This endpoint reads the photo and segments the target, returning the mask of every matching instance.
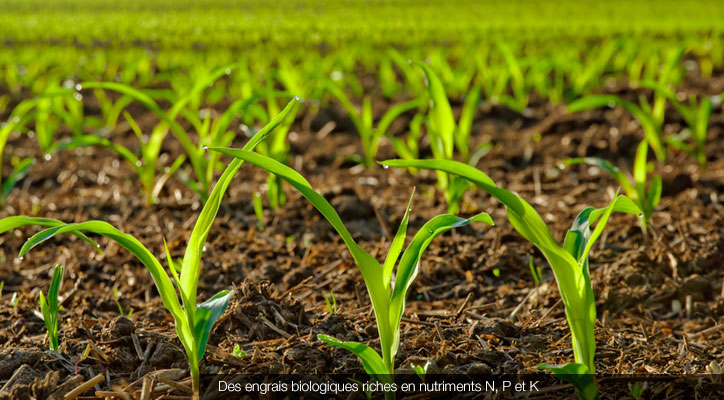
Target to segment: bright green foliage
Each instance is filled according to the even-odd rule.
[[[566,160],[563,165],[579,164],[583,163],[601,168],[611,174],[621,186],[624,190],[625,194],[631,199],[642,212],[641,219],[642,228],[646,231],[647,224],[651,216],[658,205],[661,197],[662,189],[662,181],[659,175],[653,175],[647,184],[647,178],[649,170],[653,169],[653,165],[647,162],[648,145],[645,139],[638,145],[633,167],[633,181],[609,161],[595,157],[575,158]]]
[[[11,133],[24,130],[30,121],[34,121],[37,129],[38,123],[38,108],[40,103],[47,99],[52,99],[53,97],[67,95],[69,91],[48,91],[43,94],[35,98],[22,101],[12,110],[6,122],[0,124],[0,206],[5,201],[17,182],[27,175],[29,168],[35,163],[35,159],[31,158],[27,158],[21,159],[13,157],[11,161],[14,167],[12,171],[7,176],[3,178],[2,173],[2,158],[7,141]],[[42,136],[42,130],[37,133],[39,142]]]
[[[426,160],[388,160],[381,164],[396,167],[438,170],[464,177],[483,189],[505,205],[509,220],[515,229],[542,252],[553,270],[561,295],[571,333],[575,362],[583,366],[588,373],[595,373],[593,360],[595,349],[594,323],[596,318],[595,300],[589,274],[588,255],[593,245],[602,233],[610,215],[614,211],[636,214],[640,212],[638,208],[628,197],[617,195],[606,209],[587,208],[579,213],[565,237],[563,245],[558,244],[540,216],[526,201],[509,191],[499,187],[484,173],[468,165],[454,161]],[[592,233],[590,227],[598,221]]]
[[[411,367],[419,377],[423,380],[427,373],[430,365],[430,360],[428,360],[423,366],[412,364],[411,363]]]
[[[203,91],[237,65],[222,66],[212,71],[202,72],[193,83],[179,95],[169,95],[164,93],[143,91],[126,84],[115,82],[85,82],[81,84],[84,89],[108,90],[123,94],[122,99],[130,99],[143,105],[161,120],[149,135],[145,135],[130,114],[124,113],[126,119],[139,140],[142,155],[138,157],[129,150],[97,135],[83,135],[57,145],[57,149],[93,146],[106,147],[116,152],[128,162],[136,171],[144,187],[149,205],[156,201],[155,197],[167,179],[188,159],[194,172],[195,180],[187,179],[186,183],[205,200],[208,196],[218,160],[213,154],[209,155],[203,150],[203,146],[222,146],[230,144],[236,134],[228,128],[238,113],[246,109],[255,101],[256,97],[234,101],[224,112],[212,121],[210,113],[202,117],[198,109],[199,97]],[[179,158],[168,168],[163,178],[156,180],[157,164],[163,142],[170,130],[187,154]],[[177,120],[179,116],[184,117],[193,127],[198,135],[198,142],[194,143],[191,136]],[[162,109],[152,95],[172,101],[172,106],[167,112]],[[114,115],[119,110],[114,105],[108,114]],[[118,100],[117,104],[126,105],[130,102]]]
[[[177,333],[186,353],[192,378],[194,394],[198,399],[199,391],[199,363],[203,357],[208,339],[214,324],[223,313],[231,296],[231,291],[223,290],[201,304],[197,304],[197,287],[202,265],[201,258],[207,237],[220,206],[221,200],[233,177],[244,162],[240,160],[234,160],[226,169],[211,192],[195,224],[180,266],[174,262],[167,246],[166,259],[171,274],[171,278],[156,257],[133,236],[123,233],[106,222],[100,221],[66,224],[59,221],[27,217],[11,217],[0,220],[0,233],[19,226],[28,225],[42,225],[51,227],[34,235],[25,242],[18,255],[22,257],[34,247],[55,236],[64,233],[72,233],[85,238],[81,232],[91,232],[111,239],[132,253],[149,271],[166,308],[174,317]],[[244,148],[251,150],[282,122],[297,100],[292,100],[281,113],[247,143]]]
[[[257,152],[268,156],[282,163],[286,163],[289,158],[289,146],[286,139],[289,130],[302,103],[298,103],[292,110],[282,124],[270,134],[268,139],[258,145]],[[267,197],[271,208],[274,209],[284,205],[286,198],[282,185],[282,180],[271,174],[267,180]],[[271,94],[267,96],[267,107],[269,120],[279,113],[279,107],[275,97]],[[210,153],[213,157],[217,158],[219,153]]]
[[[333,314],[331,315],[337,314],[338,310],[337,305],[336,298],[335,298],[333,290],[330,290],[330,296],[324,296],[327,307],[328,313]]]
[[[665,97],[676,109],[689,127],[677,135],[665,138],[672,147],[685,151],[695,157],[702,167],[706,166],[706,141],[710,119],[713,109],[713,103],[708,97],[704,97],[699,103],[695,96],[690,96],[688,105],[678,100],[674,91],[667,87],[654,82],[641,82],[641,86],[653,89],[658,94]],[[686,143],[686,140],[691,137],[693,140],[693,146]]]
[[[469,148],[469,142],[474,114],[479,101],[480,88],[476,86],[467,94],[459,121],[456,123],[447,95],[439,78],[431,68],[422,63],[417,63],[425,72],[430,100],[430,105],[428,117],[428,135],[433,156],[437,160],[454,160],[454,148],[458,149],[461,159],[474,166],[490,147],[489,143],[484,144],[471,152]],[[444,194],[449,213],[454,214],[460,211],[463,195],[470,185],[467,180],[437,170],[438,187]]]
[[[260,232],[264,230],[264,223],[263,206],[261,194],[258,192],[253,193],[253,207],[257,220],[257,228]]]
[[[363,343],[343,342],[325,335],[319,335],[320,339],[331,345],[348,349],[359,357],[366,372],[383,380],[389,380],[394,371],[394,358],[399,346],[400,323],[404,310],[406,295],[417,274],[419,263],[424,251],[435,237],[451,229],[464,226],[477,221],[492,225],[493,221],[488,214],[482,213],[466,220],[449,214],[440,215],[427,222],[417,233],[403,252],[410,210],[410,204],[391,244],[383,266],[358,245],[341,220],[338,214],[325,198],[312,189],[307,180],[294,170],[267,157],[247,151],[224,148],[211,149],[249,162],[283,178],[309,200],[334,228],[347,246],[363,276],[373,307],[380,337],[382,356]]]
[[[379,148],[381,138],[385,136],[389,127],[395,119],[405,112],[418,108],[422,105],[422,101],[415,99],[398,104],[389,108],[377,123],[377,127],[375,129],[373,119],[371,98],[367,96],[363,100],[361,111],[354,105],[346,93],[335,83],[329,82],[327,85],[327,91],[335,97],[346,110],[356,129],[361,138],[364,154],[363,163],[368,168],[372,168],[375,164],[375,158]]]
[[[537,286],[541,285],[542,279],[542,274],[541,267],[539,266],[535,266],[533,261],[533,257],[529,257],[529,269],[536,285]]]
[[[40,305],[44,321],[48,334],[50,349],[59,352],[58,331],[58,316],[59,306],[58,297],[63,275],[63,267],[56,265],[48,293],[47,300],[41,290],[39,296]]]
[[[232,352],[233,356],[240,358],[246,357],[247,355],[247,353],[240,348],[239,344],[235,344],[235,345]]]
[[[600,397],[594,374],[584,364],[568,363],[562,366],[557,366],[549,364],[540,364],[537,369],[546,369],[551,371],[555,376],[564,381],[573,384],[576,389],[578,396],[580,400],[599,400]]]

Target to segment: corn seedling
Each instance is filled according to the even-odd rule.
[[[338,311],[336,299],[334,295],[333,290],[330,290],[330,296],[324,296],[327,307],[328,313],[333,315],[338,313]]]
[[[637,147],[633,168],[633,178],[632,180],[617,167],[607,160],[595,157],[575,158],[564,161],[562,165],[581,164],[586,164],[598,167],[610,173],[623,189],[625,193],[636,205],[642,211],[640,220],[642,229],[646,232],[648,222],[659,203],[662,191],[662,181],[659,175],[653,175],[647,185],[647,178],[648,174],[653,168],[653,164],[647,162],[648,146],[645,139]]]
[[[261,194],[259,192],[255,192],[253,196],[253,206],[254,210],[257,220],[257,228],[260,232],[264,230],[264,223],[263,206]]]
[[[14,165],[13,170],[7,176],[3,178],[2,173],[2,158],[7,141],[11,133],[25,129],[26,125],[35,118],[35,109],[38,103],[38,99],[31,99],[20,102],[11,112],[6,122],[0,124],[0,205],[3,205],[5,201],[16,184],[20,180],[26,175],[30,167],[35,163],[35,159],[30,157],[22,159],[16,158],[11,159],[12,164]]]
[[[198,399],[200,386],[199,364],[203,357],[208,339],[214,324],[225,310],[231,295],[230,290],[223,290],[202,303],[197,305],[197,288],[202,266],[201,258],[206,240],[221,203],[222,198],[232,179],[243,163],[241,160],[234,160],[225,170],[216,184],[202,210],[192,231],[183,259],[178,263],[174,262],[169,249],[165,245],[166,261],[170,269],[171,278],[157,258],[133,236],[123,233],[106,222],[96,221],[66,224],[59,221],[28,217],[10,217],[0,220],[0,233],[20,226],[31,225],[51,226],[28,239],[21,249],[18,257],[21,258],[36,246],[57,235],[64,233],[72,233],[90,241],[82,232],[88,232],[104,236],[114,241],[132,253],[149,271],[166,308],[173,316],[178,337],[185,350],[192,379],[194,398]],[[295,99],[288,104],[280,114],[261,130],[245,145],[244,149],[251,150],[277,126],[281,123],[298,100]]]
[[[416,374],[417,374],[420,379],[424,381],[424,379],[428,371],[429,367],[431,363],[429,359],[424,365],[424,366],[417,365],[415,364],[411,364],[411,367]]]
[[[666,138],[667,143],[673,147],[686,152],[693,156],[702,167],[706,166],[706,153],[705,151],[709,122],[713,109],[713,104],[710,98],[704,96],[700,103],[693,95],[689,97],[688,105],[678,99],[674,91],[655,82],[646,81],[641,83],[641,87],[647,87],[653,89],[656,93],[665,97],[676,109],[689,127],[676,135]],[[685,142],[688,138],[693,138],[693,146]]]
[[[286,140],[289,131],[297,113],[300,104],[297,104],[289,114],[284,122],[270,134],[268,139],[258,145],[257,151],[278,161],[284,163],[288,162],[289,156],[289,146]],[[286,197],[282,185],[282,180],[274,175],[270,175],[267,180],[267,197],[271,208],[276,209],[286,203]],[[273,94],[267,95],[267,107],[269,118],[271,118],[279,113],[279,107]],[[211,153],[217,158],[219,153]]]
[[[474,115],[479,101],[480,88],[476,86],[467,94],[459,121],[456,123],[447,95],[440,80],[430,67],[422,63],[417,63],[425,72],[430,100],[430,105],[428,117],[428,135],[433,158],[437,160],[454,160],[454,149],[457,148],[462,159],[471,165],[475,165],[479,160],[490,149],[490,144],[486,143],[471,152],[469,148],[469,142]],[[464,194],[470,186],[468,181],[454,175],[450,175],[441,171],[437,171],[438,187],[443,193],[448,207],[448,212],[452,214],[459,212]]]
[[[529,257],[529,269],[536,285],[537,286],[541,285],[542,279],[542,271],[540,266],[536,266],[533,261],[533,257]]]
[[[58,318],[59,304],[58,299],[63,273],[63,267],[56,265],[49,289],[47,300],[42,291],[41,290],[39,296],[40,306],[46,328],[48,333],[49,345],[50,349],[56,352],[59,352],[58,331]]]
[[[628,386],[629,390],[631,394],[635,400],[641,400],[643,397],[643,393],[645,390],[647,385],[645,381],[642,385],[639,381],[635,383],[629,383]]]
[[[131,151],[95,135],[85,135],[62,144],[63,148],[86,146],[103,146],[115,151],[134,166],[143,184],[149,204],[153,204],[157,193],[170,174],[180,167],[184,159],[178,159],[166,171],[166,176],[157,182],[155,178],[157,163],[163,141],[170,130],[182,146],[191,165],[196,180],[186,179],[185,182],[205,200],[209,192],[217,161],[213,156],[207,156],[203,149],[204,146],[229,145],[236,135],[227,129],[237,115],[254,102],[255,98],[237,100],[230,105],[225,112],[212,122],[210,114],[200,115],[202,113],[190,111],[187,106],[198,99],[199,94],[235,66],[233,65],[219,68],[200,77],[183,96],[171,96],[160,93],[155,94],[173,101],[171,108],[167,111],[163,110],[152,96],[147,93],[125,84],[114,82],[83,82],[80,87],[87,89],[102,89],[117,92],[143,105],[161,120],[147,137],[127,112],[125,117],[141,142],[141,158],[136,157]],[[194,143],[190,135],[175,119],[182,115],[196,129],[199,138],[198,143]]]
[[[607,224],[609,217],[613,211],[635,214],[639,214],[640,210],[627,196],[617,194],[607,208],[598,209],[588,207],[579,213],[566,235],[562,246],[557,243],[543,220],[531,205],[515,194],[497,186],[487,175],[473,167],[456,161],[426,160],[388,160],[381,164],[396,167],[440,170],[469,180],[487,192],[505,205],[509,221],[518,232],[542,252],[553,270],[565,309],[570,330],[575,362],[559,367],[543,365],[555,373],[575,369],[575,374],[584,374],[577,383],[580,393],[587,393],[592,390],[586,380],[590,380],[595,390],[595,383],[591,375],[595,373],[594,356],[596,348],[594,330],[596,316],[595,299],[589,273],[589,252]],[[592,232],[590,227],[595,224],[595,228]],[[591,399],[596,397],[585,397]]]
[[[118,309],[121,316],[130,318],[133,313],[133,309],[129,310],[127,316],[123,309],[120,302],[121,293],[118,291],[117,287],[113,287],[113,297]]]
[[[11,297],[11,302],[10,300],[11,305],[13,308],[17,308],[19,304],[19,301],[17,296],[17,292],[14,292],[12,296]]]
[[[232,353],[233,356],[238,358],[242,358],[247,356],[247,353],[241,349],[239,344],[235,344]]]
[[[406,112],[419,107],[423,104],[419,99],[415,99],[392,106],[383,115],[377,123],[377,127],[375,129],[373,120],[371,99],[367,96],[363,98],[362,106],[360,110],[353,104],[345,92],[335,83],[329,82],[327,86],[327,91],[335,97],[346,110],[356,129],[361,139],[364,153],[363,164],[368,168],[373,168],[381,139],[386,134],[387,130],[397,117]]]
[[[482,213],[468,219],[464,219],[448,214],[439,215],[426,223],[416,234],[403,253],[402,251],[407,229],[411,202],[408,206],[399,228],[390,246],[387,257],[382,265],[356,243],[337,213],[324,197],[314,191],[304,177],[292,169],[267,157],[247,151],[225,148],[210,148],[210,149],[251,163],[281,177],[294,187],[322,214],[338,233],[351,253],[364,279],[374,310],[380,338],[382,356],[365,344],[354,342],[343,342],[325,335],[318,335],[319,339],[333,346],[347,349],[359,357],[366,373],[382,381],[389,381],[394,373],[394,358],[399,347],[400,322],[404,311],[406,295],[417,274],[419,263],[424,251],[436,236],[454,228],[465,226],[473,222],[484,222],[492,226],[493,222],[488,214]],[[397,267],[394,280],[395,263]]]

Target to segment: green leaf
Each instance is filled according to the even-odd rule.
[[[590,281],[585,279],[582,269],[574,257],[557,243],[540,216],[528,203],[513,193],[498,187],[487,175],[471,166],[456,161],[442,160],[387,160],[381,164],[396,167],[430,169],[442,171],[462,177],[469,180],[489,193],[505,205],[509,220],[515,229],[525,238],[541,250],[551,266],[558,284],[574,340],[574,352],[577,361],[581,360],[593,369],[593,357],[595,350],[595,339],[592,325],[589,321],[590,304],[585,303],[587,289],[590,285]]]
[[[585,157],[583,158],[574,158],[566,160],[562,164],[566,166],[574,164],[586,164],[600,168],[611,174],[614,178],[623,188],[626,194],[637,199],[639,198],[636,190],[624,173],[617,167],[607,160],[595,157]]]
[[[558,366],[550,364],[542,364],[537,367],[539,369],[545,369],[550,371],[557,377],[562,380],[573,384],[577,391],[580,400],[599,400],[600,398],[594,375],[590,371],[585,365],[576,363],[568,363],[562,366]]]
[[[442,83],[434,71],[424,63],[418,62],[416,64],[422,68],[426,76],[428,85],[428,89],[432,102],[432,106],[430,112],[430,124],[431,130],[435,132],[435,136],[442,142],[443,157],[447,159],[451,159],[453,155],[453,140],[456,127],[454,116]]]
[[[7,198],[17,182],[22,179],[26,176],[28,171],[34,164],[36,160],[33,158],[29,157],[22,160],[15,166],[13,170],[2,184],[2,192],[1,194],[3,202]]]
[[[377,293],[384,293],[382,274],[382,266],[368,253],[357,244],[337,213],[327,200],[313,189],[302,175],[290,168],[268,157],[247,151],[227,148],[209,148],[209,150],[215,151],[246,161],[282,178],[299,191],[329,222],[338,233],[350,251],[361,272],[370,292]],[[378,300],[375,296],[371,296],[373,304]]]
[[[637,148],[635,156],[633,170],[634,180],[636,187],[636,191],[641,202],[645,201],[646,198],[645,187],[647,172],[647,161],[648,145],[645,139],[640,142]]]
[[[25,242],[20,251],[20,257],[29,252],[32,248],[53,237],[62,233],[89,232],[107,237],[131,252],[150,272],[165,306],[178,322],[182,317],[182,311],[172,283],[161,265],[149,250],[144,247],[139,241],[132,236],[121,232],[106,222],[100,221],[89,221],[75,224],[65,224],[49,228],[34,235]],[[22,225],[35,224],[33,221]],[[6,220],[0,220],[0,226]]]
[[[143,174],[142,168],[137,164],[140,164],[139,159],[128,149],[105,138],[89,134],[89,135],[78,136],[59,142],[55,143],[50,147],[49,152],[54,152],[62,150],[69,150],[81,147],[87,147],[96,146],[109,149],[115,152],[119,155],[131,165],[139,176]]]
[[[410,212],[411,212],[412,201],[414,196],[415,189],[413,188],[404,216],[392,242],[388,251],[383,267],[383,286],[387,288],[391,288],[391,277],[400,254],[404,245]]]
[[[318,334],[318,339],[334,347],[346,349],[359,357],[365,370],[369,375],[377,378],[382,382],[388,383],[392,381],[392,377],[387,369],[378,353],[368,346],[364,344],[356,342],[343,342],[336,338],[321,334]]]
[[[0,220],[0,234],[22,226],[33,225],[49,227],[54,227],[64,225],[65,223],[59,220],[44,218],[20,216],[13,216],[11,217],[7,217]],[[99,253],[102,253],[98,244],[81,232],[70,232],[74,235],[90,244],[97,249]]]
[[[660,176],[654,176],[650,181],[648,193],[647,197],[648,207],[651,213],[653,212],[659,204],[662,192],[662,181]],[[645,216],[647,220],[649,216]]]
[[[206,239],[220,207],[222,198],[232,179],[243,163],[243,160],[234,160],[224,171],[209,195],[193,229],[184,255],[179,279],[182,298],[186,298],[183,305],[193,314],[195,308],[190,302],[192,298],[195,302],[197,290],[196,286],[200,275],[201,269],[200,261]],[[247,142],[243,149],[252,150],[278,126],[282,123],[289,112],[300,99],[295,98],[271,121]]]
[[[225,311],[233,292],[228,290],[223,290],[205,302],[197,306],[195,315],[196,319],[194,322],[194,339],[196,342],[197,360],[200,362],[204,355],[209,336],[214,325]]]
[[[462,227],[474,222],[483,222],[489,225],[494,225],[492,218],[487,213],[481,213],[473,217],[466,219],[448,214],[438,215],[427,222],[415,235],[401,257],[397,268],[393,291],[390,300],[389,311],[390,325],[393,329],[394,335],[390,350],[393,359],[399,346],[399,326],[405,306],[405,302],[408,291],[418,272],[419,263],[424,252],[435,237],[454,228]]]

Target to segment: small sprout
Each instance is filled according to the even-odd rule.
[[[628,386],[631,393],[635,400],[641,400],[643,395],[644,390],[646,389],[647,384],[645,381],[642,385],[639,381],[634,383],[629,383]]]
[[[58,318],[59,304],[58,299],[59,295],[59,291],[61,284],[63,272],[63,267],[56,265],[50,286],[47,299],[41,290],[39,296],[40,305],[45,325],[48,332],[50,350],[57,352],[59,351],[58,334]]]
[[[469,180],[487,192],[505,205],[509,220],[517,231],[541,251],[550,264],[560,291],[570,330],[575,362],[560,366],[545,364],[537,368],[547,369],[557,376],[574,384],[581,398],[596,398],[598,393],[593,375],[595,371],[594,358],[596,347],[594,327],[596,318],[594,293],[589,273],[589,254],[594,244],[601,235],[613,211],[634,214],[642,212],[631,199],[617,193],[606,208],[596,209],[589,207],[581,211],[566,234],[562,245],[557,242],[543,220],[535,209],[521,197],[496,185],[494,181],[480,170],[457,161],[430,160],[389,160],[382,163],[397,167],[429,169],[448,173]]]
[[[296,189],[319,211],[337,232],[347,247],[362,275],[372,303],[380,340],[381,355],[366,344],[349,341],[345,342],[323,334],[317,334],[320,340],[332,346],[347,349],[360,358],[366,373],[384,383],[390,383],[393,378],[395,356],[399,350],[401,323],[408,291],[417,275],[420,261],[425,251],[434,238],[445,232],[477,222],[493,225],[492,218],[484,212],[467,219],[460,218],[450,214],[439,215],[426,222],[418,231],[403,252],[409,217],[409,212],[405,214],[388,250],[387,257],[382,265],[372,255],[360,247],[342,221],[339,215],[325,198],[313,189],[306,179],[296,171],[269,157],[249,151],[225,148],[215,148],[213,150],[253,164],[285,180]],[[412,199],[412,195],[406,209],[409,210]]]
[[[264,223],[263,206],[261,194],[259,192],[255,192],[253,196],[253,206],[255,214],[257,218],[257,228],[261,233],[264,229]]]
[[[500,276],[500,270],[498,268],[494,268],[492,271],[493,274],[496,278]]]
[[[116,304],[118,309],[121,316],[126,316],[121,305],[119,300],[120,300],[121,293],[118,291],[117,287],[113,287],[113,296],[115,299]]]
[[[204,356],[210,334],[214,325],[226,309],[232,294],[231,290],[224,290],[200,303],[197,298],[199,281],[202,271],[202,252],[208,233],[219,210],[223,196],[243,162],[234,159],[227,167],[219,178],[203,207],[189,238],[184,256],[177,267],[173,261],[169,248],[165,246],[167,263],[170,271],[166,270],[159,260],[140,242],[132,236],[124,233],[104,221],[90,221],[68,224],[58,220],[21,216],[6,217],[0,220],[0,233],[23,226],[38,225],[47,228],[28,239],[20,252],[21,256],[36,246],[60,234],[70,233],[95,246],[96,243],[86,236],[85,231],[110,238],[133,254],[150,272],[157,290],[166,308],[173,317],[179,339],[185,351],[190,370],[193,398],[199,399],[200,389],[200,374],[199,365]],[[51,339],[51,347],[57,348],[57,321],[58,301],[57,296],[63,269],[58,267],[55,272],[47,302],[41,293],[41,306]],[[245,145],[244,150],[253,150],[266,134],[281,124],[294,102],[288,106]]]
[[[540,266],[535,266],[533,262],[533,257],[529,257],[529,268],[532,276],[537,287],[541,284],[542,280],[542,271]]]
[[[18,307],[19,301],[17,296],[17,292],[14,292],[11,298],[11,306],[15,308]]]
[[[4,281],[0,281],[0,298],[2,297],[2,293],[4,286]]]
[[[333,315],[337,314],[338,311],[336,299],[334,295],[333,290],[330,290],[330,296],[324,296],[327,307],[328,313],[332,314]]]
[[[80,357],[80,362],[85,361],[88,357],[90,355],[91,347],[89,342],[86,346],[86,347]]]
[[[232,354],[233,356],[238,358],[242,358],[247,356],[247,353],[241,349],[239,344],[235,344]]]
[[[413,364],[411,364],[411,368],[413,369],[420,379],[424,381],[424,379],[428,371],[431,362],[429,359],[425,364],[424,366],[417,365]]]

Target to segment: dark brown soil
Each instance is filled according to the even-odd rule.
[[[362,371],[358,359],[346,350],[334,349],[316,339],[318,332],[378,346],[376,326],[362,278],[346,248],[323,218],[300,195],[288,188],[288,204],[276,211],[265,210],[266,228],[259,232],[251,205],[252,194],[267,179],[263,171],[245,164],[230,187],[206,245],[199,295],[202,300],[225,288],[236,289],[229,308],[213,331],[202,367],[203,373],[330,373]],[[673,150],[665,166],[657,167],[664,180],[664,194],[647,237],[631,215],[614,215],[590,260],[598,313],[596,366],[599,373],[706,374],[708,365],[724,361],[724,288],[724,205],[724,116],[719,105],[711,120],[708,168],[702,169],[687,155]],[[0,279],[5,281],[0,310],[0,383],[24,367],[9,397],[45,396],[74,388],[66,384],[77,372],[87,379],[100,373],[107,377],[95,390],[111,391],[134,382],[140,391],[140,378],[151,372],[178,381],[188,375],[184,353],[149,275],[133,256],[113,242],[100,238],[103,255],[69,235],[48,241],[18,261],[15,256],[26,238],[38,230],[27,227],[0,236]],[[397,366],[409,370],[410,363],[433,359],[430,373],[533,373],[540,362],[562,364],[573,360],[568,327],[553,274],[540,253],[510,227],[502,207],[479,189],[467,193],[463,213],[490,212],[497,226],[475,225],[440,236],[426,252],[404,315]],[[535,101],[528,118],[487,105],[480,108],[474,128],[476,142],[492,141],[495,147],[477,165],[501,185],[520,194],[536,208],[559,240],[583,206],[606,206],[618,185],[604,172],[585,167],[557,168],[562,159],[583,155],[604,157],[628,170],[642,132],[624,109],[600,110],[568,115],[555,106]],[[165,237],[174,257],[180,257],[201,206],[198,196],[173,177],[161,192],[159,204],[147,207],[135,172],[111,152],[99,149],[62,152],[45,161],[33,139],[12,136],[6,151],[12,156],[36,156],[40,160],[12,194],[0,216],[33,215],[78,222],[99,218],[136,237],[160,258]],[[441,194],[434,190],[434,174],[380,168],[366,170],[348,160],[362,149],[352,129],[320,136],[320,127],[342,113],[335,109],[315,116],[301,116],[290,137],[293,155],[290,164],[333,204],[363,247],[382,261],[413,187],[417,186],[409,232],[415,232],[427,219],[446,211]],[[46,291],[55,264],[66,266],[60,328],[61,356],[49,354],[43,321],[36,315],[38,290]],[[529,256],[543,269],[543,283],[536,288],[528,267]],[[330,315],[323,299],[333,289],[340,312]],[[671,110],[666,132],[680,130],[682,123]],[[182,150],[168,139],[164,152],[174,159]],[[122,129],[115,134],[122,143],[133,144],[133,134]],[[384,144],[377,159],[394,158],[390,146]],[[231,356],[236,343],[249,355],[243,359]],[[87,359],[80,358],[89,343],[92,349]],[[11,306],[11,295],[17,291],[18,306]],[[118,304],[131,318],[120,317]],[[337,127],[350,126],[340,117]],[[393,127],[401,133],[404,120]],[[114,286],[122,295],[113,297]]]

